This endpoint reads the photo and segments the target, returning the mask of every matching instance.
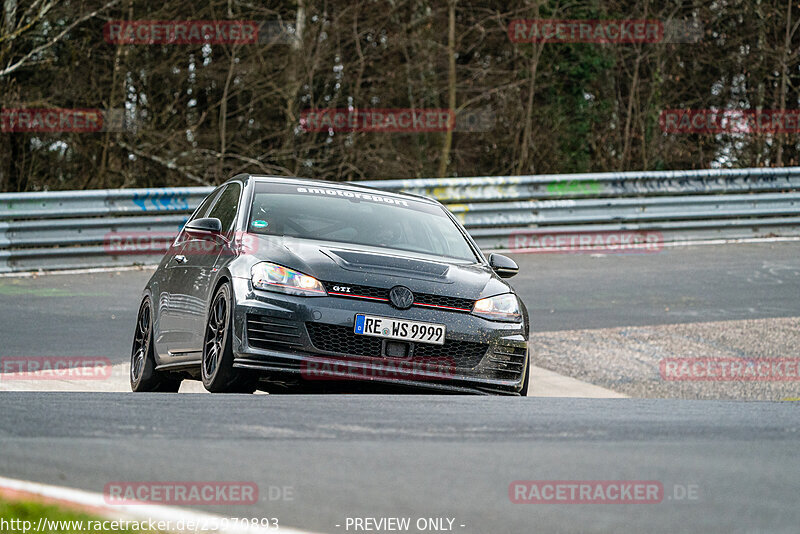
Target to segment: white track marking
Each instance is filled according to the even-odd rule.
[[[539,397],[561,397],[584,398],[630,398],[626,395],[576,379],[542,368],[531,366],[531,389],[530,396]]]
[[[48,378],[22,377],[17,373],[0,373],[0,391],[51,391],[74,392],[131,392],[129,380],[130,363],[122,363],[111,366],[111,376],[101,380],[82,380],[78,378],[68,378],[60,379]],[[180,393],[208,393],[200,381],[190,380],[183,380],[180,389]]]
[[[129,363],[112,365],[111,376],[104,380],[56,379],[34,379],[26,377],[22,380],[13,373],[0,373],[0,391],[52,391],[85,392],[130,392],[129,377]],[[531,366],[532,380],[532,396],[541,397],[623,398],[627,396],[608,389],[572,378],[535,366]],[[184,380],[179,393],[207,393],[200,381]]]
[[[175,507],[142,503],[127,505],[114,505],[106,503],[104,495],[92,492],[59,486],[55,486],[20,480],[0,477],[0,488],[24,493],[73,504],[86,508],[88,513],[111,519],[123,519],[131,521],[169,521],[174,525],[180,521],[187,522],[192,521],[196,524],[218,525],[223,516]],[[300,530],[280,525],[279,529],[258,527],[247,527],[228,520],[228,528],[208,531],[229,534],[255,534],[268,533],[273,534],[277,532],[285,534],[313,534],[309,531]]]

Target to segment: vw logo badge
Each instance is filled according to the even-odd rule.
[[[403,286],[395,286],[390,291],[389,298],[392,305],[399,309],[407,309],[411,307],[414,301],[414,296],[410,289]]]

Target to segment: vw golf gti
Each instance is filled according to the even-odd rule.
[[[524,305],[506,280],[519,270],[514,260],[496,253],[485,257],[456,218],[440,202],[419,196],[392,193],[348,184],[279,177],[239,175],[214,190],[196,209],[173,242],[145,288],[138,313],[131,358],[130,379],[132,391],[177,391],[183,379],[201,380],[208,391],[250,393],[259,390],[270,392],[332,391],[368,385],[447,392],[527,395],[530,386],[528,345],[529,319]]]

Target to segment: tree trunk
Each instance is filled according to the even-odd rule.
[[[628,161],[630,157],[631,143],[631,127],[634,110],[634,103],[635,97],[638,91],[640,64],[642,56],[641,50],[639,50],[635,61],[633,77],[630,88],[630,92],[628,96],[628,103],[626,113],[626,118],[624,130],[622,156],[618,167],[620,171],[628,170]]]
[[[529,81],[528,94],[525,113],[525,122],[523,130],[523,136],[520,148],[520,154],[516,172],[518,176],[531,170],[531,166],[529,162],[529,148],[532,142],[533,118],[533,109],[536,86],[538,66],[539,60],[545,43],[532,43],[531,58],[529,69],[529,73],[530,77]],[[539,15],[539,6],[538,1],[535,4],[534,15],[533,19],[538,19]]]
[[[445,178],[449,162],[452,143],[453,129],[455,122],[456,98],[456,76],[455,53],[455,18],[456,0],[449,0],[448,58],[449,63],[448,86],[448,107],[450,114],[450,120],[446,133],[441,155],[438,176]]]
[[[785,31],[784,46],[781,63],[780,107],[782,113],[786,113],[786,101],[788,85],[788,62],[790,57],[792,45],[791,40],[791,16],[792,0],[787,0],[787,8],[785,26]],[[775,136],[778,138],[777,149],[775,164],[779,167],[783,167],[783,152],[786,135],[785,133],[780,133]]]
[[[15,25],[16,18],[17,0],[4,0],[3,6],[4,16],[4,29],[6,34],[9,35],[13,32]]]
[[[285,101],[286,125],[286,131],[282,147],[284,152],[291,152],[294,156],[294,164],[292,168],[292,174],[297,175],[300,169],[300,163],[296,150],[295,135],[295,129],[298,125],[298,116],[296,104],[301,85],[299,65],[303,62],[303,46],[306,18],[305,0],[298,0],[295,25],[295,38],[291,46],[291,52],[293,59],[291,66],[287,70],[287,93]]]

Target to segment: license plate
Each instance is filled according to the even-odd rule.
[[[355,318],[355,325],[354,330],[355,334],[400,340],[434,344],[440,345],[444,344],[446,330],[445,325],[404,320],[400,319],[357,314]]]

